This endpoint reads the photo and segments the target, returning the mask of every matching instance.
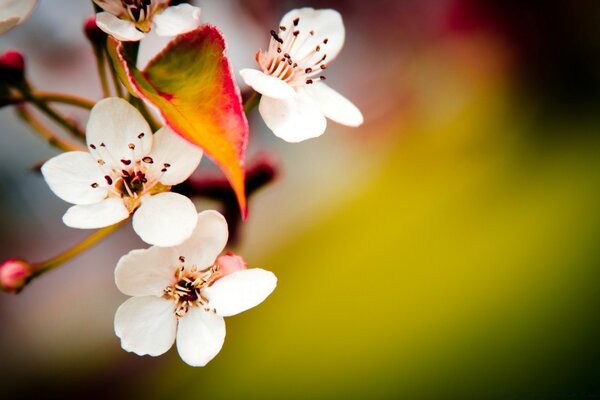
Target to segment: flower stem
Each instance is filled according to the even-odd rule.
[[[89,110],[95,105],[94,101],[77,96],[73,95],[59,93],[41,92],[35,92],[30,95],[44,102],[53,102],[65,104],[74,106]]]
[[[31,97],[29,101],[36,106],[38,110],[42,112],[59,125],[75,136],[81,138],[85,137],[85,133],[73,123],[68,120],[68,119],[48,105],[47,103],[35,97]]]
[[[96,60],[97,68],[100,79],[103,97],[110,97],[110,92],[108,80],[106,70],[106,57],[105,53],[102,48],[98,47],[99,46],[94,46],[94,53]]]
[[[130,95],[128,101],[139,110],[142,115],[147,121],[151,127],[152,131],[155,132],[162,126],[155,118],[149,110],[143,100],[132,95]]]
[[[65,151],[82,150],[81,146],[72,143],[66,140],[41,122],[39,119],[35,118],[28,108],[22,104],[17,106],[17,112],[20,118],[29,125],[43,138],[51,145],[61,150]]]
[[[72,247],[52,258],[43,262],[34,264],[34,271],[32,277],[38,276],[61,265],[85,251],[120,228],[126,221],[120,221],[122,222],[103,228],[97,230],[86,238]]]
[[[245,113],[248,114],[253,108],[257,106],[261,97],[261,96],[258,92],[254,91],[247,97],[248,98],[244,101],[243,108]]]

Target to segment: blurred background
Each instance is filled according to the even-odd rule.
[[[254,66],[254,53],[267,45],[269,34],[284,13],[295,7],[335,8],[342,14],[346,28],[346,47],[328,68],[327,81],[361,108],[366,123],[356,130],[330,123],[324,136],[298,144],[287,144],[268,132],[256,110],[252,113],[248,162],[266,150],[279,161],[279,179],[250,198],[250,214],[235,252],[243,255],[251,266],[273,270],[280,279],[276,291],[261,306],[227,320],[227,338],[220,354],[205,368],[191,368],[181,361],[174,349],[160,358],[140,357],[123,351],[113,331],[113,311],[127,298],[114,287],[113,269],[120,256],[133,248],[145,247],[127,226],[85,254],[33,282],[19,295],[0,294],[0,397],[76,398],[331,399],[600,399],[600,95],[600,3],[594,0],[571,2],[509,2],[497,0],[241,1],[195,1],[202,9],[202,21],[216,25],[228,39],[228,52],[235,70]],[[73,244],[89,233],[62,226],[61,217],[68,205],[55,197],[32,167],[57,153],[17,120],[13,108],[0,109],[0,256],[40,261]],[[30,21],[0,38],[0,52],[13,47],[25,53],[30,81],[39,90],[61,91],[98,99],[100,92],[92,51],[81,31],[83,20],[92,13],[91,1],[41,0]],[[62,109],[84,125],[88,114],[74,109]],[[204,160],[198,174],[217,172]],[[199,210],[216,204],[197,199]],[[141,51],[151,55],[153,46],[144,44]]]

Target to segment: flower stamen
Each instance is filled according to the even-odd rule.
[[[163,290],[163,297],[170,299],[176,302],[176,307],[174,312],[177,318],[184,317],[190,307],[202,307],[207,311],[211,310],[208,306],[209,301],[202,294],[202,289],[211,285],[218,276],[219,278],[218,266],[214,265],[202,271],[198,270],[197,266],[193,266],[187,270],[183,265],[175,271],[174,283]],[[181,255],[178,260],[185,263],[185,258]]]

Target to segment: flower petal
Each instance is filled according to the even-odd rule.
[[[14,17],[10,17],[3,19],[0,20],[0,35],[1,35],[7,32],[16,26],[19,22],[19,17],[13,16]]]
[[[320,136],[324,133],[326,126],[326,120],[322,112],[312,98],[299,89],[296,96],[286,99],[275,99],[267,97],[262,97],[259,104],[259,111],[266,124],[273,132],[277,136],[289,142],[299,142],[308,139]]]
[[[155,15],[153,21],[155,25],[155,33],[160,36],[174,36],[191,31],[200,26],[200,16],[201,12],[200,8],[192,6],[189,4],[179,4],[179,5],[166,8],[162,13]]]
[[[137,31],[135,24],[131,21],[119,18],[108,12],[101,12],[96,14],[96,23],[99,28],[106,33],[121,41],[139,41],[146,35],[138,30]]]
[[[117,264],[115,271],[115,282],[119,290],[123,293],[130,296],[154,296],[161,297],[164,293],[164,289],[173,282],[177,267],[180,263],[177,258],[177,254],[173,248],[163,248],[154,246],[147,249],[143,249],[133,250],[121,257]]]
[[[203,154],[202,149],[198,146],[191,143],[177,134],[167,127],[163,127],[154,134],[152,151],[148,155],[151,159],[152,164],[149,164],[149,169],[151,176],[156,177],[160,176],[160,182],[165,185],[175,185],[180,183],[187,179],[199,165]],[[168,165],[165,172],[160,172]]]
[[[93,155],[97,155],[105,161],[114,165],[119,169],[129,162],[139,160],[150,152],[153,142],[151,129],[138,110],[126,101],[119,98],[107,98],[100,101],[92,108],[88,122],[86,132],[87,142]],[[130,144],[135,147],[132,151]]]
[[[356,106],[343,96],[323,82],[316,82],[312,85],[307,85],[304,89],[307,94],[312,97],[325,116],[336,122],[344,125],[356,127],[362,124],[364,120],[361,112]]]
[[[115,333],[121,340],[121,345],[124,350],[141,355],[157,356],[165,353],[172,345],[176,337],[177,321],[174,313],[175,305],[172,301],[158,297],[150,296],[143,297],[132,297],[126,301],[117,309],[114,320]]]
[[[125,12],[122,1],[120,0],[93,0],[94,4],[95,3],[104,10],[116,16],[120,15]]]
[[[224,318],[205,311],[201,308],[193,307],[188,310],[186,315],[180,319],[177,334],[176,344],[178,352],[183,361],[192,366],[204,366],[218,354],[223,345],[226,333]]]
[[[256,306],[262,302],[272,293],[276,286],[277,282],[277,278],[272,272],[257,268],[252,268],[235,272],[224,277],[218,280],[211,286],[202,290],[202,295],[209,300],[209,307],[216,310],[216,314],[224,317],[234,315],[240,313]]]
[[[0,20],[5,20],[10,19],[17,18],[16,24],[23,22],[30,15],[37,3],[37,0],[5,0],[0,2]]]
[[[180,194],[169,192],[165,192],[150,196],[143,196],[141,207],[134,213],[133,220],[133,227],[135,231],[141,239],[150,244],[163,247],[168,247],[177,245],[189,238],[196,226],[197,214],[196,208],[190,199]]]
[[[285,14],[281,21],[280,26],[292,27],[296,18],[299,18],[297,25],[292,28],[300,32],[295,42],[302,45],[293,48],[290,54],[294,60],[303,59],[306,55],[314,50],[319,45],[321,50],[315,54],[314,59],[315,63],[325,54],[327,54],[327,63],[335,58],[343,46],[345,38],[345,30],[341,16],[337,11],[330,9],[324,9],[316,10],[312,8],[301,8],[292,10]]]
[[[112,225],[125,219],[129,216],[129,212],[121,200],[116,198],[109,198],[97,203],[86,205],[76,205],[69,208],[63,217],[63,221],[68,227],[83,229],[91,229],[100,228]]]
[[[59,155],[50,159],[42,166],[41,171],[47,183],[52,191],[63,200],[73,204],[92,204],[97,203],[104,199],[107,195],[107,191],[106,182],[103,174],[97,163],[88,152],[78,151],[71,151]]]
[[[201,269],[212,266],[219,254],[223,251],[228,239],[228,229],[226,220],[221,214],[213,210],[207,210],[198,214],[197,219],[197,224],[191,236],[187,240],[177,247],[178,256],[184,256],[186,265],[194,265]]]
[[[256,91],[265,96],[273,98],[281,99],[293,97],[295,93],[294,89],[284,81],[280,79],[267,75],[262,72],[255,69],[247,69],[249,68],[240,70],[240,74],[246,84],[252,87]]]

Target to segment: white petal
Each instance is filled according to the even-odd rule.
[[[86,130],[87,143],[93,155],[105,159],[106,162],[114,164],[119,169],[125,166],[121,160],[132,161],[138,160],[151,151],[153,137],[151,129],[139,111],[125,100],[118,98],[107,98],[98,102],[91,111]],[[129,145],[134,145],[133,151]],[[92,146],[97,147],[94,151]]]
[[[99,28],[106,33],[121,41],[140,41],[145,35],[144,33],[136,29],[135,25],[131,20],[121,19],[108,12],[101,12],[96,14],[96,23]]]
[[[262,302],[272,293],[276,286],[277,282],[277,278],[272,272],[257,268],[252,268],[235,272],[218,280],[211,286],[202,290],[202,295],[209,300],[209,307],[216,310],[216,314],[224,317],[234,315],[240,313],[256,306]]]
[[[153,21],[155,25],[155,32],[160,36],[174,36],[194,30],[200,25],[200,16],[201,12],[200,8],[192,6],[189,4],[179,4],[179,5],[166,8],[162,13],[155,15]]]
[[[19,21],[19,17],[11,17],[4,19],[0,20],[0,35],[1,35],[7,32],[13,28],[17,25]]]
[[[167,127],[163,127],[154,134],[152,151],[148,155],[152,160],[152,164],[147,164],[150,175],[154,177],[160,176],[160,182],[166,185],[175,185],[181,183],[189,177],[199,165],[203,153],[201,148],[189,142],[177,134]],[[169,165],[166,172],[161,172],[165,167],[165,163]]]
[[[63,200],[73,204],[92,204],[97,203],[104,199],[107,195],[106,181],[103,174],[96,161],[88,152],[76,151],[71,151],[59,155],[50,159],[42,166],[41,171],[47,183],[52,191]]]
[[[252,87],[256,91],[267,97],[282,99],[293,97],[295,93],[294,89],[284,81],[280,79],[267,75],[260,71],[253,69],[240,69],[240,74],[246,84]]]
[[[202,269],[213,265],[217,257],[224,249],[228,239],[228,227],[225,219],[219,212],[212,210],[208,210],[202,212],[197,215],[197,224],[190,238],[177,247],[177,251],[179,255],[184,257],[186,265],[194,265]]]
[[[313,85],[307,85],[303,89],[309,96],[313,98],[315,102],[320,108],[324,115],[334,121],[344,125],[356,127],[362,124],[364,120],[361,112],[355,105],[339,93],[322,82],[315,82]]]
[[[345,38],[345,30],[341,16],[337,11],[330,9],[323,9],[317,10],[310,8],[302,8],[289,11],[282,19],[280,25],[292,28],[294,19],[299,18],[297,26],[293,27],[294,30],[300,31],[296,43],[301,43],[301,46],[295,47],[290,53],[293,59],[299,60],[305,57],[308,53],[313,51],[318,44],[320,47],[320,52],[316,53],[314,59],[315,62],[321,58],[323,54],[327,54],[327,63],[335,58],[343,46]],[[328,43],[323,43],[326,38]],[[313,34],[309,34],[312,30]]]
[[[121,345],[124,350],[141,355],[157,356],[165,353],[172,345],[176,337],[177,321],[174,313],[175,303],[169,300],[152,296],[133,297],[124,302],[116,311],[114,322],[115,333],[121,340]]]
[[[133,227],[136,233],[147,243],[158,246],[167,247],[178,245],[191,236],[196,224],[197,219],[195,206],[189,198],[179,194],[170,192],[165,192],[150,196],[143,196],[141,207],[134,213],[133,220]]]
[[[104,10],[116,16],[120,15],[121,13],[125,12],[122,1],[120,0],[93,0],[96,4]]]
[[[299,142],[308,139],[320,136],[324,133],[326,126],[326,120],[323,113],[318,107],[314,100],[301,90],[299,90],[296,96],[286,99],[275,99],[263,96],[260,101],[259,106],[259,111],[266,124],[273,132],[277,136],[289,142]]]
[[[178,352],[183,361],[192,366],[204,366],[218,354],[223,345],[226,333],[224,318],[207,312],[200,308],[194,307],[189,309],[186,315],[180,319],[177,331],[177,336],[176,343]]]
[[[35,0],[4,0],[0,2],[0,20],[4,20],[8,19],[17,18],[17,23],[23,22],[31,13],[36,5],[37,1]]]
[[[173,248],[163,248],[154,246],[148,249],[143,249],[133,250],[121,257],[117,264],[114,274],[117,287],[123,293],[130,296],[154,296],[161,297],[165,288],[173,283],[176,269],[179,263],[177,254]]]
[[[73,228],[88,229],[100,228],[112,225],[125,219],[129,216],[129,212],[121,200],[116,198],[108,198],[98,203],[87,205],[76,205],[69,208],[63,217],[63,222],[68,226]]]

